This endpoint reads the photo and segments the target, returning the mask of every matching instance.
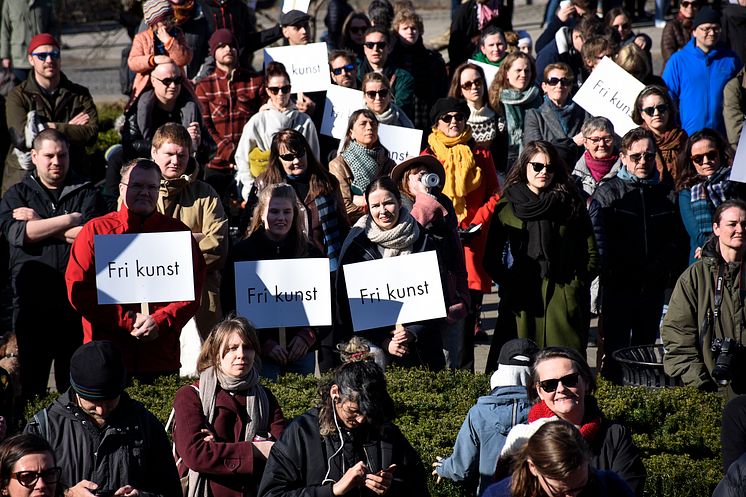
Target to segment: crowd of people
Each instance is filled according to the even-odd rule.
[[[656,25],[665,23],[660,44],[665,65],[660,75],[653,72],[650,36],[632,31],[631,22],[645,17],[644,4],[574,0],[548,3],[545,28],[536,40],[512,27],[512,0],[466,0],[454,8],[446,60],[423,44],[424,23],[413,2],[374,0],[363,13],[343,0],[331,0],[320,39],[328,46],[329,84],[361,91],[360,109],[352,112],[341,140],[320,133],[326,92],[293,92],[292,71],[276,60],[256,71],[253,53],[278,41],[291,48],[315,42],[309,14],[295,9],[282,13],[277,26],[257,31],[255,9],[243,0],[146,0],[129,5],[126,92],[129,98],[118,126],[121,142],[99,158],[87,154],[98,133],[98,112],[88,89],[69,80],[61,70],[62,45],[52,2],[4,0],[0,28],[0,59],[9,79],[0,128],[0,152],[4,157],[0,223],[12,292],[13,332],[17,346],[16,392],[21,403],[46,391],[52,364],[58,400],[29,420],[25,432],[0,444],[0,484],[5,495],[98,495],[265,496],[327,494],[427,495],[424,463],[392,421],[395,414],[383,372],[390,365],[474,371],[474,343],[484,336],[482,301],[496,284],[500,302],[486,367],[494,390],[471,410],[450,457],[434,461],[434,476],[466,481],[488,496],[642,495],[646,473],[627,428],[604,419],[593,397],[595,378],[586,360],[592,317],[598,316],[599,373],[615,384],[624,380],[614,353],[626,347],[664,343],[664,370],[684,384],[736,398],[746,392],[745,293],[741,290],[746,231],[745,165],[734,163],[745,113],[742,27],[746,5],[682,0],[674,18],[665,24],[666,2],[656,2]],[[98,304],[96,241],[97,236],[188,231],[195,299],[143,304]],[[254,329],[251,315],[237,317],[237,262],[328,258],[332,325]],[[446,316],[356,331],[345,266],[425,253],[436,254]],[[610,119],[572,100],[603,58],[610,58],[644,87],[630,105],[633,129],[619,133]],[[145,383],[187,370],[200,378],[179,390],[174,401],[174,466],[164,427],[123,389],[133,378]],[[287,425],[277,400],[258,378],[275,379],[288,372],[309,375],[330,372],[317,406]],[[421,154],[400,160],[381,143],[380,124],[422,130]],[[738,449],[730,447],[729,460],[741,467]]]

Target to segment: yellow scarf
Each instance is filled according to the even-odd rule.
[[[439,161],[443,164],[445,171],[445,184],[442,191],[453,203],[459,224],[466,216],[466,196],[481,185],[481,169],[477,168],[472,150],[467,144],[472,137],[471,127],[467,127],[464,131],[456,137],[448,137],[440,131],[434,129],[428,138],[429,145]]]

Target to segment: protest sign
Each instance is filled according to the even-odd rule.
[[[379,124],[378,133],[380,142],[389,152],[389,156],[397,165],[408,157],[420,155],[422,135],[422,130],[389,125],[383,124]]]
[[[499,69],[498,67],[471,59],[469,59],[468,62],[476,65],[482,68],[485,74],[486,82],[485,91],[485,95],[487,94],[487,90],[496,76]]]
[[[418,253],[344,265],[343,267],[350,310],[355,331],[445,317],[446,313],[436,251]]]
[[[621,137],[629,131],[637,126],[631,118],[635,100],[644,87],[642,83],[615,63],[609,57],[604,57],[596,67],[572,99],[589,113],[594,116],[602,116],[608,118],[614,126],[615,133]]]
[[[733,163],[730,176],[730,180],[739,182],[746,183],[746,133],[742,132],[740,136]]]
[[[327,47],[326,43],[314,43],[306,45],[287,46],[266,48],[264,62],[265,66],[271,61],[281,62],[289,73],[293,93],[305,92],[324,91],[331,85],[328,62]]]
[[[331,315],[332,304],[331,300],[329,259],[325,258],[306,258],[302,259],[289,259],[235,262],[236,309],[238,314],[247,318],[258,328],[270,328],[300,326],[328,326],[332,324]]]
[[[302,12],[307,13],[310,5],[310,0],[284,0],[282,7],[282,13],[286,13],[292,10],[298,10]]]
[[[192,250],[192,234],[186,230],[177,232],[106,235],[95,235],[94,242],[98,304],[116,304],[158,302],[195,301]]]
[[[356,90],[336,85],[332,85],[327,88],[326,95],[326,99],[320,132],[321,134],[339,139],[343,139],[347,130],[348,121],[350,116],[354,111],[364,108],[363,95],[362,91]]]

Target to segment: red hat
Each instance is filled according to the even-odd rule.
[[[54,36],[48,33],[42,33],[34,36],[31,40],[28,47],[27,52],[29,55],[33,53],[36,48],[43,45],[50,45],[55,46],[58,50],[60,47],[59,43],[54,37]]]

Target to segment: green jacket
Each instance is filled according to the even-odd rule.
[[[554,223],[554,258],[551,262],[552,274],[545,278],[541,278],[538,264],[527,255],[528,233],[523,221],[516,216],[506,196],[497,203],[491,222],[485,253],[484,266],[488,273],[499,286],[500,299],[498,325],[500,334],[533,339],[540,347],[551,346],[567,346],[583,352],[586,348],[590,319],[590,282],[599,272],[599,257],[590,220],[587,214],[569,223]]]
[[[60,42],[60,27],[57,23],[53,0],[4,0],[2,7],[2,20],[0,24],[0,59],[11,58],[13,67],[27,69],[31,67],[27,59],[27,48],[34,35],[41,33],[50,33]]]

